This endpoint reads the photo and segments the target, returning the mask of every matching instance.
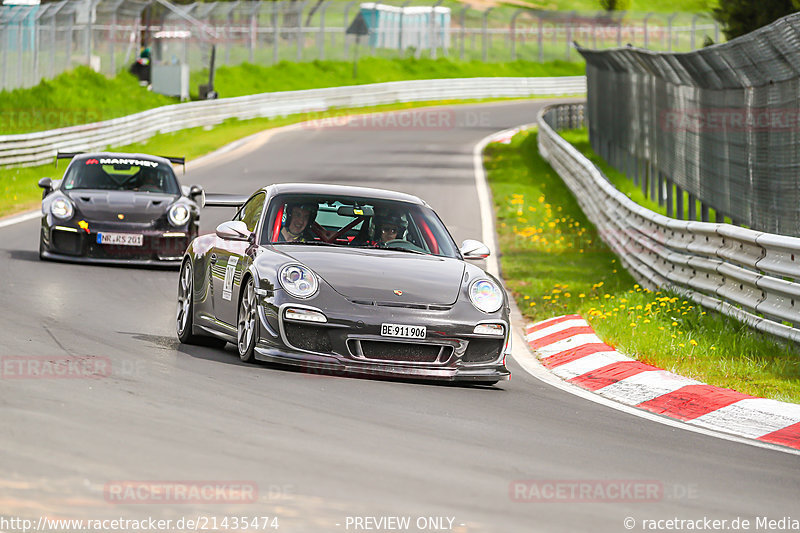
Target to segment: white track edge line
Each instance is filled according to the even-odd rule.
[[[625,413],[665,425],[729,441],[800,456],[799,450],[708,429],[692,426],[683,422],[607,399],[592,392],[566,382],[545,369],[541,363],[529,350],[528,345],[521,333],[525,328],[521,314],[514,300],[510,299],[512,311],[512,333],[514,337],[512,344],[512,357],[531,375],[544,383],[580,397]],[[474,173],[480,208],[483,241],[492,253],[487,260],[487,271],[499,279],[499,259],[496,248],[493,210],[491,206],[488,182],[482,160],[483,149],[494,139],[515,131],[529,129],[538,123],[530,123],[515,128],[511,128],[491,134],[481,140],[474,146],[473,153]]]

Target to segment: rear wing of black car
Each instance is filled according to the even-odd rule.
[[[86,152],[57,152],[56,156],[55,165],[57,167],[59,159],[72,159],[78,155],[84,154]],[[182,166],[185,174],[185,157],[167,156],[157,156],[169,161],[174,164],[178,164]]]
[[[183,173],[185,174],[185,157],[163,156],[157,156],[168,160],[172,163],[181,165],[183,169]]]
[[[249,198],[249,196],[221,193],[206,193],[205,198],[204,207],[241,207]]]
[[[61,159],[71,159],[78,155],[79,155],[85,152],[57,152],[55,160],[55,166],[57,169],[58,165],[58,160]]]

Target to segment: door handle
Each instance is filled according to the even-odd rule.
[[[210,261],[212,265],[216,264],[218,258],[216,253],[212,253],[210,257]]]

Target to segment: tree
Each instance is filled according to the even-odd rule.
[[[624,11],[628,9],[630,4],[630,0],[599,0],[600,7],[606,11],[610,12],[613,11]]]
[[[728,40],[743,35],[785,16],[795,12],[800,8],[800,0],[762,0],[757,2],[752,0],[720,0],[718,7],[713,10],[713,16],[721,24],[723,32]]]

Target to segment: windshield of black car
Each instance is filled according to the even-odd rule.
[[[335,195],[285,195],[274,198],[271,202],[261,240],[262,244],[289,244],[304,245],[324,244],[357,248],[372,248],[459,258],[457,247],[447,230],[433,210],[426,206],[403,201]]]
[[[144,192],[167,194],[180,194],[180,189],[172,169],[169,165],[155,161],[130,158],[89,158],[73,161],[67,172],[62,185],[63,190],[86,189]]]

